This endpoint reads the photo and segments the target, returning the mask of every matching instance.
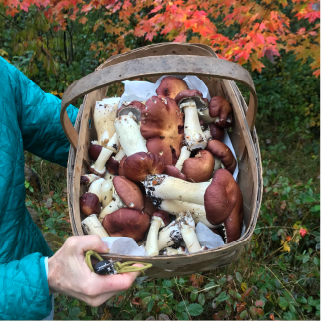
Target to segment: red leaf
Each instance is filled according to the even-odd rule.
[[[241,295],[242,299],[243,300],[250,295],[250,294],[252,290],[252,288],[249,288]]]

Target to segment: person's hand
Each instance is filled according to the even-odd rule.
[[[102,276],[95,273],[90,270],[85,261],[85,251],[92,250],[101,253],[108,253],[108,246],[103,242],[99,236],[93,235],[87,236],[76,236],[68,238],[62,247],[48,261],[48,278],[49,290],[52,292],[65,294],[81,300],[92,306],[99,306],[111,297],[119,292],[128,289],[141,272],[135,272],[112,275],[106,275]]]

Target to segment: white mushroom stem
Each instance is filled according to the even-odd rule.
[[[159,254],[158,241],[157,243],[159,229],[165,226],[165,225],[161,217],[155,216],[152,219],[146,242],[145,250],[148,256],[155,256]]]
[[[165,227],[159,232],[157,245],[158,243],[158,249],[160,250],[164,248],[175,244],[179,244],[182,240],[182,237],[181,232],[178,226],[176,221],[172,221],[169,225]]]
[[[214,156],[215,163],[213,173],[213,175],[215,171],[221,168],[222,164],[221,165],[221,160],[215,157]]]
[[[115,133],[109,141],[106,147],[107,148],[103,147],[96,161],[91,167],[97,172],[103,175],[104,174],[106,170],[105,165],[108,160],[112,154],[117,152],[119,145],[117,134]]]
[[[94,124],[97,132],[98,142],[101,146],[105,147],[114,134],[115,130],[113,124],[116,117],[117,112],[120,99],[120,97],[115,97],[113,98],[103,99],[103,101],[97,101],[94,111]]]
[[[167,247],[162,250],[161,251],[161,255],[173,255],[184,254],[185,252],[185,248],[181,246],[177,249],[175,249],[171,247]]]
[[[110,180],[108,179],[112,180],[113,180],[113,179],[115,175],[111,174],[107,172],[106,173],[104,177],[105,180]]]
[[[189,150],[201,149],[205,149],[207,142],[204,135],[200,125],[195,101],[192,99],[186,99],[181,103],[179,105],[180,108],[184,109],[185,119],[184,124],[184,128],[185,138],[186,144]]]
[[[170,214],[178,216],[181,212],[189,211],[191,214],[196,224],[200,222],[210,228],[215,228],[221,225],[214,225],[210,224],[206,217],[206,214],[204,206],[197,204],[196,204],[169,199],[170,200],[163,200],[159,206],[158,207],[158,208],[167,212]]]
[[[101,186],[102,184],[105,180],[102,178],[99,179],[94,181],[90,186],[88,192],[96,194],[98,196],[100,203],[102,200],[102,195]]]
[[[212,138],[211,134],[209,129],[208,129],[204,131],[203,132],[204,136],[207,142],[208,141],[212,139]]]
[[[103,183],[101,185],[102,203],[103,208],[104,208],[112,201],[113,195],[113,185],[112,178],[108,179],[105,179]]]
[[[94,181],[100,178],[100,177],[94,174],[86,174],[81,176],[81,184],[89,185]]]
[[[189,253],[194,253],[200,251],[202,248],[197,238],[195,231],[195,223],[192,217],[190,212],[186,212],[180,213],[178,220],[178,224],[184,241],[187,249]]]
[[[158,206],[159,199],[168,199],[179,200],[184,202],[193,203],[201,205],[204,205],[204,195],[206,190],[211,183],[210,182],[192,183],[176,178],[167,175],[161,174],[163,175],[148,175],[146,179],[142,182],[145,188],[147,196],[154,200],[154,204]]]
[[[112,200],[102,211],[99,215],[99,221],[102,222],[105,216],[114,212],[121,208],[127,207],[124,204],[121,199],[116,192],[114,186],[113,188],[113,196]]]
[[[202,110],[198,109],[198,115],[199,119],[203,121],[207,124],[214,123],[212,122],[217,122],[219,121],[219,117],[212,118],[209,114],[209,109],[207,108]]]
[[[184,161],[190,157],[191,151],[188,150],[187,146],[183,146],[181,150],[180,156],[179,157],[175,166],[179,171],[181,171],[183,166]]]
[[[132,113],[131,112],[127,115],[124,115],[117,118],[114,123],[114,126],[119,139],[121,145],[126,155],[129,156],[138,152],[148,152],[145,139],[142,136],[140,132],[140,127]]]
[[[84,220],[81,223],[82,226],[85,234],[88,235],[97,235],[101,237],[101,238],[105,237],[109,237],[109,236],[104,228],[97,218],[96,214],[93,214],[89,216]]]
[[[119,162],[123,159],[122,158],[126,156],[126,155],[122,147],[120,147],[119,151],[117,153],[114,157],[115,160]]]

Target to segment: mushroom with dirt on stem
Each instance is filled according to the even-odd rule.
[[[174,245],[174,246],[178,246],[183,240],[180,229],[179,229],[177,221],[174,220],[168,225],[161,230],[160,231],[158,237],[158,249],[160,250],[166,247]]]
[[[230,149],[227,145],[222,142],[212,139],[214,140],[209,141],[206,150],[210,152],[213,156],[215,160],[215,166],[214,171],[215,171],[219,168],[217,164],[216,163],[220,164],[220,166],[221,166],[227,170],[232,174],[234,173],[236,166],[236,160],[233,155]]]
[[[187,249],[189,253],[194,253],[203,250],[205,250],[205,247],[202,247],[199,242],[195,231],[195,223],[192,217],[190,212],[186,211],[179,214],[179,216],[177,220],[179,228],[180,228],[181,234],[184,241]]]
[[[191,214],[196,224],[200,222],[210,228],[216,228],[222,225],[221,224],[215,225],[209,223],[206,217],[206,214],[205,209],[203,205],[196,204],[184,202],[177,200],[165,199],[167,200],[162,200],[162,201],[158,206],[158,208],[167,212],[172,215],[178,216],[181,212],[189,211]]]
[[[206,138],[202,130],[198,117],[197,110],[207,107],[207,102],[203,99],[202,95],[200,91],[193,89],[195,90],[185,90],[180,92],[175,98],[175,100],[178,105],[183,111],[185,115],[184,126],[184,130],[185,144],[191,152],[192,151],[198,149],[205,149],[207,142]]]
[[[163,175],[148,175],[143,182],[147,196],[151,198],[156,206],[160,205],[164,199],[180,200],[180,201],[202,205],[204,205],[206,213],[206,217],[209,222],[214,225],[222,223],[231,213],[239,196],[238,192],[239,188],[232,175],[230,172],[224,169],[220,169],[215,172],[211,182],[192,183],[162,174]]]
[[[152,217],[151,224],[147,237],[145,248],[145,252],[150,256],[155,256],[159,254],[159,250],[157,241],[159,229],[164,227],[168,225],[169,223],[169,216],[167,212],[160,210],[159,210],[154,213]]]

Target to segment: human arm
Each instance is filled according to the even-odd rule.
[[[44,259],[40,253],[33,253],[20,260],[12,261],[6,264],[0,264],[0,319],[42,319],[49,315],[52,308],[47,279],[45,270]]]
[[[16,107],[19,126],[22,134],[24,149],[38,156],[47,160],[61,165],[66,167],[70,143],[65,135],[60,122],[60,116],[61,100],[52,94],[46,93],[37,85],[29,79],[20,71],[0,57],[0,66],[9,77],[10,84],[8,84],[12,89]],[[78,109],[71,105],[67,107],[67,112],[73,124],[77,118]]]

